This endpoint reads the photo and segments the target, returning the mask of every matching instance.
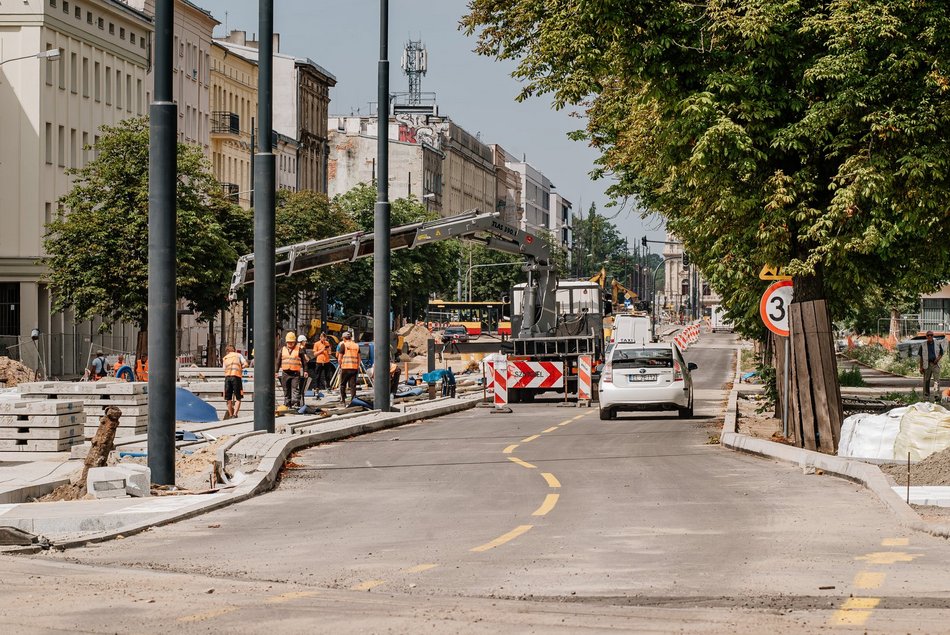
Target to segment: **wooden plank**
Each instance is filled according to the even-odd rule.
[[[817,450],[815,434],[815,418],[810,387],[805,335],[803,329],[802,307],[800,303],[793,303],[789,306],[790,316],[790,326],[791,346],[794,352],[793,357],[793,372],[796,378],[797,392],[792,397],[798,405],[798,416],[801,423],[803,443],[802,447],[811,450]]]
[[[834,454],[834,440],[832,432],[828,397],[825,384],[826,378],[823,366],[823,362],[815,312],[816,308],[814,301],[802,303],[802,317],[804,330],[809,371],[810,385],[813,397],[817,444],[820,451],[827,454]]]
[[[794,350],[790,348],[790,374],[790,383],[789,388],[790,400],[788,413],[789,421],[789,439],[798,447],[803,447],[803,441],[800,417],[798,416],[797,400],[794,398],[797,393],[797,385],[794,370]]]
[[[829,418],[834,445],[834,451],[836,451],[840,440],[840,432],[843,419],[843,414],[837,366],[836,357],[834,353],[834,333],[826,300],[815,301],[815,312],[822,362],[823,375],[827,391],[829,414]]]

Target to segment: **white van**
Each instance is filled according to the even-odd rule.
[[[733,332],[733,324],[725,318],[725,311],[721,305],[713,305],[711,308],[711,332]]]
[[[612,343],[619,344],[643,344],[651,342],[653,337],[652,328],[652,320],[649,315],[635,314],[619,314],[614,316],[614,321],[611,339]]]

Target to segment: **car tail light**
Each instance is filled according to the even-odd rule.
[[[612,383],[612,365],[609,361],[604,367],[602,373],[602,378],[605,383]]]
[[[683,381],[684,377],[681,366],[678,362],[674,360],[673,364],[674,376],[673,381]]]

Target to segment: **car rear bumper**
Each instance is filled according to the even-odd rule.
[[[679,382],[667,385],[647,388],[641,387],[619,387],[613,384],[606,384],[602,381],[597,389],[601,408],[612,408],[616,410],[672,410],[688,407],[689,403],[689,391],[686,384]]]

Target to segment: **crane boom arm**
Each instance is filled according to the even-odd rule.
[[[473,211],[464,214],[430,221],[393,227],[390,234],[390,250],[403,249],[454,238],[478,239],[490,248],[508,253],[524,256],[532,268],[550,268],[551,255],[547,244],[536,236],[500,221],[495,214]],[[373,255],[375,244],[373,232],[355,232],[325,239],[305,241],[275,249],[277,276],[287,276],[333,264],[352,261]],[[240,256],[229,290],[233,298],[241,287],[254,281],[254,253]]]

